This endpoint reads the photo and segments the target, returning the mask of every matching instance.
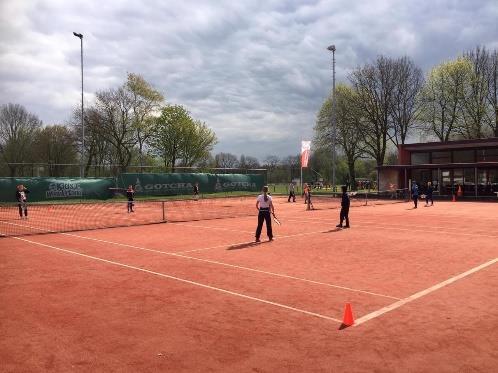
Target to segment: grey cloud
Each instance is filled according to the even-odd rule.
[[[344,82],[353,68],[374,59],[379,54],[394,56],[408,55],[425,70],[479,44],[498,49],[498,3],[494,1],[412,1],[408,2],[374,0],[366,2],[317,0],[217,1],[78,1],[45,0],[29,2],[19,1],[1,2],[0,22],[0,103],[12,102],[21,103],[47,123],[65,122],[79,102],[79,42],[71,33],[76,31],[84,34],[85,62],[85,101],[90,104],[94,92],[121,84],[129,72],[140,73],[164,93],[168,102],[186,105],[195,117],[212,126],[220,139],[216,150],[256,156],[260,158],[272,153],[282,156],[298,153],[300,139],[311,138],[316,114],[331,87],[331,54],[325,48],[333,42],[337,47],[337,80]]]

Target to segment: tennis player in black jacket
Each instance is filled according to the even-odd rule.
[[[342,192],[341,206],[340,215],[340,223],[335,227],[344,228],[350,228],[349,222],[349,218],[348,213],[349,215],[350,199],[348,193],[347,195],[347,190],[346,186],[341,186]],[[345,218],[346,224],[344,227],[342,224],[344,220]]]
[[[24,213],[24,218],[28,220],[27,199],[27,195],[30,191],[26,188],[22,184],[17,186],[16,197],[18,204],[20,218],[23,219],[23,211]]]

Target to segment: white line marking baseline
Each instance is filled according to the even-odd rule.
[[[284,309],[327,320],[333,321],[338,323],[342,323],[342,321],[338,319],[324,315],[289,306],[282,304],[259,298],[208,285],[193,281],[173,276],[158,272],[151,271],[146,269],[97,257],[84,254],[78,252],[57,247],[18,237],[12,237],[15,239],[67,253],[106,263],[117,266],[142,272],[169,279],[211,290],[241,298],[247,299],[258,302],[270,305]]]
[[[498,258],[496,258],[491,260],[458,275],[452,277],[426,289],[418,292],[410,296],[400,300],[392,304],[370,313],[359,318],[355,321],[354,326],[358,326],[366,322],[398,308],[404,305],[442,288],[459,280],[481,270],[498,262]]]

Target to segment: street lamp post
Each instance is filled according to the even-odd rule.
[[[332,124],[332,153],[333,151],[332,158],[332,182],[333,192],[336,188],[336,105],[335,82],[335,53],[336,49],[335,45],[330,45],[327,49],[332,52],[332,65],[333,77],[332,100],[332,114],[331,118]]]
[[[84,115],[83,88],[84,90],[83,81],[83,34],[74,32],[72,34],[80,39],[81,47],[81,115],[82,137],[82,142],[80,162],[80,177],[84,177],[84,161],[85,141],[85,134],[84,119]]]

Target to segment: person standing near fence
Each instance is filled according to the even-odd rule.
[[[127,201],[128,199],[127,205],[127,209],[128,213],[133,212],[135,211],[133,210],[134,204],[134,194],[135,192],[132,185],[129,185],[127,190],[126,191]]]
[[[417,208],[419,193],[418,186],[415,180],[414,182],[413,180],[412,185],[412,191],[411,189],[412,194],[412,198],[414,203],[414,207],[415,209]]]
[[[349,221],[349,217],[350,199],[348,194],[347,193],[347,189],[346,185],[341,187],[342,193],[341,203],[340,218],[340,223],[335,227],[342,228],[350,228]],[[342,225],[344,220],[345,220],[346,224],[345,226]]]
[[[196,182],[193,188],[193,198],[196,200],[200,199],[199,198],[199,186],[198,182]]]
[[[23,219],[23,214],[24,212],[24,219],[28,219],[27,199],[27,195],[30,191],[23,185],[21,184],[17,186],[16,197],[18,204],[20,218]]]
[[[433,206],[433,193],[434,189],[432,186],[431,182],[429,182],[427,183],[426,200],[426,205],[424,206],[429,206],[429,201],[431,201],[431,206]]]
[[[263,194],[261,194],[257,197],[256,206],[258,210],[258,223],[255,236],[255,241],[260,243],[260,239],[263,223],[265,220],[266,222],[267,234],[269,241],[273,241],[273,237],[271,221],[271,215],[269,214],[274,214],[274,207],[272,201],[272,197],[268,193],[268,186],[263,186]]]
[[[295,191],[295,187],[294,182],[291,181],[289,185],[289,193],[288,202],[292,201],[291,200],[292,198],[293,202],[296,202]]]

